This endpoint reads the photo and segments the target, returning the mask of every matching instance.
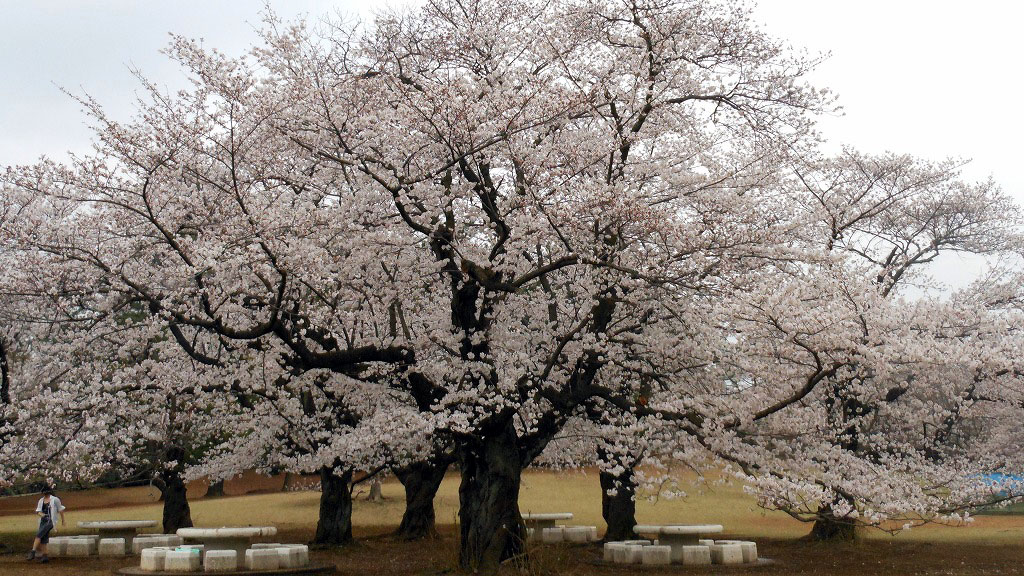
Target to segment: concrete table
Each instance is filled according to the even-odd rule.
[[[524,523],[528,528],[533,528],[538,531],[537,533],[541,532],[544,528],[554,528],[556,521],[563,520],[569,520],[573,518],[573,513],[543,513],[541,514],[522,514],[521,516]]]
[[[250,546],[254,538],[277,535],[276,527],[266,526],[264,527],[233,527],[211,528],[180,528],[176,534],[184,539],[201,543],[206,551],[213,550],[234,550],[238,552],[239,561],[245,558],[245,552]]]
[[[699,541],[703,535],[722,533],[724,529],[722,525],[635,525],[634,532],[638,534],[654,535],[659,541],[659,545],[669,545],[672,550],[671,557],[673,562],[681,561],[683,551],[682,547],[699,545]]]
[[[78,522],[78,527],[84,529],[96,532],[100,539],[111,538],[124,538],[127,550],[131,550],[132,542],[140,529],[155,527],[158,522],[150,520],[113,520],[111,521],[100,521]]]

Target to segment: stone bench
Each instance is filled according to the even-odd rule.
[[[275,549],[279,556],[279,568],[296,568],[301,567],[301,563],[300,550],[292,547],[280,547]]]
[[[164,566],[163,570],[167,572],[194,572],[199,571],[201,564],[201,554],[199,550],[195,549],[176,549],[172,550],[167,550],[164,559]]]
[[[541,528],[542,533],[542,537],[541,539],[543,543],[560,543],[564,541],[564,527],[559,526],[555,527],[549,527]]]
[[[98,538],[71,538],[66,541],[65,548],[66,556],[71,557],[79,557],[90,556],[96,553],[97,549],[97,544]]]
[[[643,552],[644,546],[635,544],[623,544],[622,546],[615,549],[614,552],[613,561],[618,564],[637,564],[642,562]]]
[[[678,554],[674,549],[673,561],[685,565],[712,565],[712,560],[710,546],[704,545],[684,545],[678,548]]]
[[[164,570],[165,559],[168,549],[160,547],[150,547],[142,550],[140,554],[140,569],[144,571],[149,571],[156,572]]]
[[[248,570],[275,570],[280,568],[280,555],[277,549],[250,549],[245,551],[245,568]]]
[[[204,572],[229,572],[237,570],[238,566],[238,555],[236,550],[211,550],[206,552],[203,562],[203,566]]]
[[[743,550],[741,545],[737,544],[723,544],[716,542],[717,543],[709,547],[711,556],[712,564],[726,565],[743,564]]]
[[[668,546],[652,545],[650,546],[641,546],[642,564],[647,565],[667,565],[671,564],[672,547]]]
[[[66,556],[68,537],[51,537],[47,546],[48,554],[51,557],[57,557]]]
[[[125,556],[127,552],[126,542],[124,538],[101,538],[98,543],[98,554],[101,556]]]
[[[568,526],[563,528],[563,538],[566,542],[577,543],[585,543],[597,541],[597,526]]]
[[[175,547],[183,544],[183,540],[175,535],[171,534],[143,534],[135,537],[131,544],[131,550],[133,554],[140,555],[143,549],[155,547]]]
[[[742,548],[743,564],[749,564],[756,563],[758,560],[758,556],[756,543],[752,541],[726,540],[717,540],[714,544],[729,544],[738,545]]]
[[[622,548],[626,545],[624,542],[606,542],[603,547],[603,554],[602,558],[604,562],[614,562],[615,554],[615,550]]]
[[[52,537],[48,545],[48,555],[52,557],[57,557],[68,556],[68,543],[72,541],[91,541],[92,551],[88,554],[94,554],[98,546],[99,537],[95,535],[74,535],[72,536],[66,536]]]
[[[301,544],[287,544],[286,547],[294,552],[297,558],[297,567],[304,567],[309,565],[309,550],[307,545]]]

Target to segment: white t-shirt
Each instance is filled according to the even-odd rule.
[[[54,495],[51,495],[49,504],[50,506],[50,519],[52,525],[56,526],[59,515],[62,512],[66,509],[62,504],[60,499]],[[44,500],[45,497],[39,499],[36,509],[37,514],[43,512]]]

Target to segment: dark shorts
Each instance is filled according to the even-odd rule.
[[[49,540],[49,536],[54,526],[50,520],[46,519],[41,519],[38,530],[36,534],[36,538],[39,538],[41,544],[47,544]]]

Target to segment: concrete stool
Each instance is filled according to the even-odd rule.
[[[284,546],[276,549],[279,555],[279,568],[296,568],[300,566],[300,554],[299,550],[291,547]]]
[[[527,541],[534,541],[536,536],[536,530],[533,528],[526,528],[526,537]]]
[[[133,555],[140,555],[142,550],[163,545],[163,535],[159,536],[142,536],[134,538],[131,545]]]
[[[308,546],[303,544],[288,544],[287,547],[296,550],[298,557],[299,567],[304,567],[309,565],[309,559]]]
[[[550,527],[548,528],[543,528],[542,535],[542,541],[545,543],[559,543],[564,541],[565,531],[564,527]]]
[[[178,546],[183,545],[184,539],[175,535],[168,535],[159,537],[159,541],[161,546],[168,547],[174,547]]]
[[[627,544],[614,550],[614,562],[620,564],[634,564],[642,562],[642,552],[644,547],[640,545]]]
[[[671,556],[672,548],[669,546],[659,546],[654,545],[642,547],[642,564],[647,565],[669,565],[671,562]]]
[[[711,554],[712,563],[726,565],[739,564],[743,564],[743,558],[742,547],[738,544],[716,544],[709,547]]]
[[[51,537],[48,546],[48,555],[51,557],[60,557],[66,555],[68,537]]]
[[[254,543],[249,547],[252,549],[269,549],[274,548],[274,549],[282,547],[287,545],[280,543]]]
[[[756,563],[758,558],[756,543],[752,541],[726,540],[718,540],[715,544],[732,544],[741,546],[743,555],[743,563],[745,564]]]
[[[99,540],[98,549],[99,556],[126,556],[126,546],[124,538],[106,538]]]
[[[95,540],[83,538],[72,538],[67,541],[66,546],[67,556],[72,557],[78,557],[89,556],[95,553],[96,549]]]
[[[672,559],[674,562],[681,563],[685,565],[708,565],[712,564],[711,550],[709,546],[697,545],[684,545],[677,548],[677,556]]]
[[[583,526],[565,527],[563,531],[564,540],[573,543],[584,543],[588,542],[591,528]]]
[[[717,543],[716,542],[716,541],[712,539],[699,539],[697,544],[704,546],[711,546]]]
[[[163,571],[164,567],[165,559],[168,549],[155,548],[146,548],[141,551],[140,569],[144,571]]]
[[[206,552],[203,562],[204,572],[229,572],[237,570],[238,566],[238,554],[236,550],[211,550]]]
[[[623,541],[624,544],[631,545],[643,545],[641,546],[651,545],[651,540],[638,539],[636,540],[629,540]]]
[[[199,571],[201,564],[201,555],[198,550],[190,549],[167,550],[164,561],[164,571],[169,572],[194,572]]]
[[[177,549],[198,550],[201,552],[205,552],[205,545],[189,544],[184,544],[176,546]]]
[[[245,568],[248,570],[277,570],[280,566],[280,556],[276,549],[248,549],[245,554]]]
[[[615,554],[615,550],[622,548],[627,545],[622,542],[606,542],[603,547],[603,561],[608,562],[614,562]]]

